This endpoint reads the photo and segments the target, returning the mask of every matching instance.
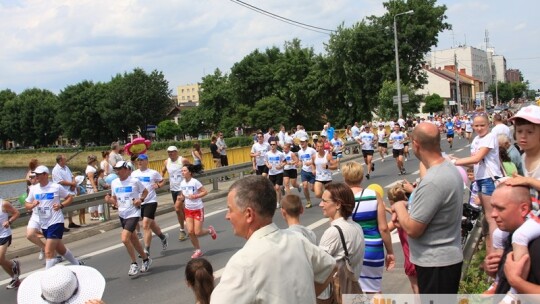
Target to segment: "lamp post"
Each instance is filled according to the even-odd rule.
[[[402,15],[415,13],[414,12],[413,10],[409,10],[409,11],[397,14],[394,17],[394,34],[395,50],[396,72],[397,95],[398,97],[398,110],[399,116],[398,118],[402,117],[402,101],[401,88],[400,81],[399,62],[398,47],[397,28],[396,17]]]

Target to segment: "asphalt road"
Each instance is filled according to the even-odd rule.
[[[126,251],[120,241],[120,229],[116,229],[85,239],[67,244],[74,254],[82,258],[86,264],[99,270],[106,277],[107,285],[103,298],[106,303],[195,303],[194,297],[184,281],[185,264],[190,260],[193,249],[189,240],[184,242],[178,242],[178,225],[174,214],[170,213],[157,217],[157,223],[170,234],[169,248],[161,253],[161,244],[157,236],[153,239],[151,251],[153,262],[149,272],[132,277],[127,275],[130,262]],[[199,240],[206,257],[213,265],[216,277],[220,277],[222,270],[231,256],[242,247],[245,241],[233,235],[230,223],[225,220],[226,206],[225,198],[207,203],[205,209],[207,214],[205,225],[213,225],[218,233],[218,240],[212,240],[208,235]],[[369,180],[364,179],[363,186],[375,183],[388,189],[395,182],[404,178],[413,181],[418,177],[418,161],[411,152],[412,157],[405,164],[408,174],[400,177],[394,160],[388,157],[385,162],[381,162],[377,152],[375,156],[376,170]],[[403,255],[397,234],[393,233],[392,238],[397,261],[395,270],[385,272],[383,276],[383,293],[391,294],[400,293],[410,293],[410,286],[403,267]],[[318,199],[312,200],[315,208],[307,209],[301,220],[304,225],[312,228],[319,239],[328,225],[328,220],[323,218],[318,203]],[[456,138],[453,151],[448,148],[445,138],[441,142],[444,152],[462,157],[470,155],[466,140]],[[23,275],[44,268],[42,261],[37,261],[37,255],[20,257]],[[3,287],[0,291],[0,303],[16,303],[16,290],[7,290]],[[3,270],[0,274],[0,286],[4,286],[10,281]],[[277,211],[274,219],[278,226],[285,228],[285,223]],[[341,174],[335,171],[334,180],[342,181]],[[363,163],[359,156],[354,159]],[[291,193],[298,193],[295,189]]]

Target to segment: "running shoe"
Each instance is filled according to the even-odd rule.
[[[18,278],[20,274],[20,265],[19,261],[14,259],[13,261],[12,259],[12,271],[14,275],[15,278]]]
[[[64,259],[63,258],[61,255],[57,255],[56,258],[56,263],[60,263],[63,262]]]
[[[371,171],[374,172],[375,170],[375,165],[373,162],[371,166]]]
[[[142,265],[140,269],[141,273],[147,272],[149,269],[152,263],[152,259],[149,257],[148,256],[147,260],[143,260]]]
[[[217,239],[217,234],[214,227],[210,225],[208,228],[209,232],[209,233],[211,236],[213,240]]]
[[[179,240],[181,241],[185,241],[187,238],[186,232],[182,230],[181,230],[179,234]]]
[[[137,236],[139,239],[143,239],[143,233],[141,232],[137,232]]]
[[[298,185],[297,189],[300,194],[302,190],[300,189],[302,189],[301,186],[302,185]]]
[[[104,222],[105,222],[105,217],[101,216],[100,218],[99,216],[99,221]],[[96,219],[97,221],[97,218]]]
[[[12,279],[8,285],[7,284],[6,289],[13,289],[19,287],[19,286],[21,282],[17,277],[16,279]]]
[[[137,274],[139,271],[139,267],[137,263],[132,263],[130,266],[128,273],[129,276],[133,276]]]
[[[366,177],[369,181],[370,177],[370,174],[366,174]]]
[[[81,260],[78,260],[78,265],[82,266],[85,265],[85,262]]]
[[[165,251],[168,247],[168,241],[169,235],[170,234],[166,233],[165,232],[164,237],[161,241],[162,243],[162,250]]]
[[[305,208],[311,208],[312,206],[312,205],[311,201],[307,201]]]
[[[192,259],[194,258],[198,258],[203,256],[203,252],[199,249],[197,249],[197,251],[196,249],[191,257]]]
[[[281,207],[281,206],[279,202],[276,202],[276,209],[282,208]]]
[[[42,250],[40,250],[38,258],[38,260],[43,260],[44,258],[44,251]]]

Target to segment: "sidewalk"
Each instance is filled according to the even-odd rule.
[[[111,219],[104,222],[90,220],[90,214],[86,212],[86,226],[79,228],[71,228],[69,232],[63,234],[63,238],[64,244],[90,237],[113,229],[119,228],[120,224],[117,211],[111,209]],[[36,254],[40,251],[38,247],[26,239],[26,224],[12,229],[12,243],[7,252],[6,258],[11,259],[32,254]],[[218,203],[218,199],[226,197],[228,193],[229,188],[238,177],[223,182],[219,182],[219,190],[214,191],[211,184],[205,186],[209,193],[204,199],[205,205],[210,206]],[[174,207],[170,192],[158,194],[158,208],[155,216],[166,214],[170,212],[174,212]],[[75,223],[78,224],[78,216],[74,214],[73,218]],[[66,228],[68,224],[67,217],[65,222]],[[27,219],[22,220],[27,221]]]

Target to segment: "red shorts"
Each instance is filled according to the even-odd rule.
[[[185,218],[192,218],[195,220],[203,222],[204,220],[204,209],[191,210],[189,209],[184,208],[184,212]]]

